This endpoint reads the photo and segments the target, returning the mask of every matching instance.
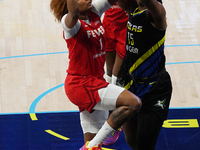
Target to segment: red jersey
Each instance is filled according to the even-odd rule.
[[[105,73],[104,69],[105,59],[105,38],[104,40],[105,31],[101,23],[100,18],[97,14],[91,11],[88,14],[90,21],[89,25],[86,21],[79,20],[81,24],[80,28],[76,34],[70,38],[66,38],[64,33],[64,38],[67,44],[69,51],[69,60],[70,58],[69,64],[68,71],[67,69],[68,74],[65,81],[65,90],[66,94],[71,102],[79,107],[80,111],[86,110],[89,112],[91,112],[93,108],[100,100],[98,92],[99,89],[106,87],[110,83],[107,83],[103,77],[104,73]]]
[[[104,75],[105,71],[104,72],[105,54],[105,41],[104,36],[105,31],[101,23],[100,18],[98,15],[91,11],[88,15],[90,19],[91,23],[91,25],[90,25],[85,22],[81,20],[80,19],[81,24],[80,31],[79,29],[78,33],[69,39],[65,39],[65,42],[66,40],[69,51],[69,60],[70,58],[69,64],[68,71],[67,69],[68,74],[85,76],[92,75],[98,77],[100,77]]]
[[[105,13],[103,20],[103,24],[106,34],[106,51],[116,51],[118,55],[123,59],[126,53],[125,44],[126,46],[126,36],[127,26],[128,16],[126,12],[116,4],[115,5],[108,9]]]
[[[115,23],[119,23],[120,25],[120,23],[125,24],[123,23],[128,21],[128,16],[126,12],[120,7],[116,4],[114,5],[105,12],[105,16],[108,18],[109,18],[110,21]]]

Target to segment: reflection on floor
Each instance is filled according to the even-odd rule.
[[[0,149],[3,150],[78,150],[84,144],[82,132],[80,125],[78,112],[65,112],[63,113],[36,113],[37,119],[31,119],[30,114],[20,114],[4,115],[0,115]],[[200,109],[170,109],[168,119],[164,124],[159,137],[157,144],[156,150],[200,150],[200,131],[198,123],[200,119]],[[130,150],[126,144],[123,133],[122,132],[119,139],[114,145],[107,147],[102,148],[104,149],[113,150],[113,149],[122,150]]]

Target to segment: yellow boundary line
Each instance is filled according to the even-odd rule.
[[[71,138],[68,138],[59,134],[54,132],[55,131],[50,130],[46,130],[44,131],[54,136],[64,140],[69,140]]]
[[[31,113],[29,114],[32,121],[34,121],[38,120],[35,113]]]

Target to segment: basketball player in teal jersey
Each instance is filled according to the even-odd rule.
[[[117,84],[124,87],[141,98],[143,104],[141,109],[137,115],[123,125],[123,128],[125,135],[126,140],[131,148],[134,150],[154,150],[155,148],[159,133],[163,123],[167,118],[169,106],[170,101],[172,92],[172,85],[170,77],[168,73],[165,68],[165,59],[164,50],[165,34],[167,26],[166,17],[166,12],[163,6],[161,1],[159,2],[156,0],[136,0],[138,6],[135,10],[133,10],[134,6],[129,4],[134,4],[135,0],[119,0],[118,3],[122,8],[128,12],[129,18],[127,26],[126,47],[126,55],[124,59],[120,70],[118,75]]]

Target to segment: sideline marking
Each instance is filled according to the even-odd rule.
[[[61,84],[56,86],[48,90],[37,97],[33,102],[30,107],[29,112],[30,117],[32,121],[34,121],[38,120],[35,113],[35,107],[36,107],[38,102],[46,95],[56,89],[64,85],[64,83]],[[45,130],[46,132],[54,136],[64,140],[68,140],[71,138],[68,138],[59,134],[54,132],[55,131],[49,130]]]
[[[191,61],[187,62],[176,62],[172,63],[174,62],[170,63],[166,63],[166,65],[181,64],[186,64],[191,63],[189,64],[194,63],[200,63],[200,61]]]
[[[64,86],[64,83],[61,84],[56,86],[46,91],[37,97],[32,103],[29,109],[29,113],[31,114],[35,113],[35,109],[39,101],[45,96],[49,93],[60,87]]]
[[[64,83],[61,84],[56,86],[48,90],[37,97],[32,103],[29,109],[29,114],[32,121],[34,121],[38,120],[36,114],[35,113],[35,109],[39,101],[45,96],[49,93],[58,88],[64,85]]]
[[[68,110],[64,111],[45,111],[35,112],[35,115],[37,113],[38,114],[53,113],[66,113],[79,112],[79,110]],[[20,112],[16,113],[17,112],[13,113],[0,113],[0,115],[18,115],[29,114],[30,116],[30,113],[28,112]],[[200,109],[200,107],[171,107],[168,109]]]
[[[0,59],[8,59],[15,58],[26,57],[37,56],[48,55],[57,54],[70,53],[68,51],[64,51],[62,52],[58,52],[46,53],[34,54],[24,55],[12,56],[4,57],[0,57]]]
[[[189,46],[187,47],[194,46],[200,46],[200,44],[189,44],[187,45],[165,45],[165,47],[186,47]]]
[[[16,58],[25,57],[36,56],[47,55],[58,54],[69,53],[69,51],[64,51],[62,52],[58,52],[46,53],[34,54],[24,55],[12,56],[4,57],[0,57],[0,59],[5,59]],[[165,45],[165,47],[189,47],[196,46],[200,46],[200,44],[189,44],[187,45]]]
[[[38,120],[35,113],[30,113],[30,118],[31,116],[32,121],[34,121]]]
[[[69,140],[71,138],[68,138],[59,134],[54,132],[55,131],[49,130],[45,130],[46,132],[61,139],[65,140]]]

